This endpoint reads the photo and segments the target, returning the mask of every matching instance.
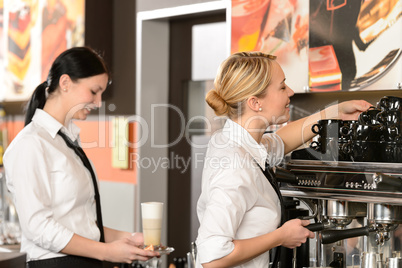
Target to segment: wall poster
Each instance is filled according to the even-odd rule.
[[[232,29],[231,52],[244,51],[262,51],[276,56],[286,75],[288,84],[295,92],[316,91],[335,91],[339,90],[348,91],[356,90],[397,89],[402,83],[402,18],[402,0],[261,0],[232,0]]]
[[[37,85],[46,80],[47,74],[54,59],[64,50],[71,47],[84,45],[84,33],[85,27],[84,20],[85,0],[0,0],[0,101],[24,101],[28,99]]]

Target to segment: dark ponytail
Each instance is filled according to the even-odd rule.
[[[25,126],[30,123],[37,107],[38,108],[43,109],[44,106],[46,102],[46,93],[47,83],[46,81],[37,86],[37,87],[34,91],[28,103],[26,111],[25,120]]]
[[[65,51],[58,56],[53,63],[50,69],[47,80],[38,86],[33,93],[26,107],[25,125],[29,124],[31,121],[36,109],[43,109],[46,102],[47,97],[54,93],[59,86],[60,77],[64,74],[69,75],[70,79],[75,82],[79,79],[86,78],[106,73],[109,77],[110,81],[110,75],[107,67],[102,57],[92,49],[88,47],[75,47]]]

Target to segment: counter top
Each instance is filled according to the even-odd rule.
[[[0,267],[5,268],[25,268],[26,266],[26,253],[14,252],[0,252]]]

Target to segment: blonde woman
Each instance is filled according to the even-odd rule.
[[[207,150],[202,181],[202,192],[197,205],[197,210],[200,226],[196,242],[198,248],[197,267],[269,267],[269,250],[279,246],[295,248],[315,235],[305,227],[310,221],[296,219],[288,221],[281,225],[281,208],[279,196],[263,172],[267,172],[266,164],[272,167],[280,163],[283,156],[313,137],[310,126],[320,119],[326,118],[357,119],[359,113],[368,109],[371,105],[365,101],[349,101],[332,106],[318,113],[291,123],[282,128],[275,134],[263,134],[269,125],[284,123],[289,119],[289,108],[290,98],[295,93],[286,85],[284,72],[273,56],[258,52],[241,52],[232,55],[221,64],[212,90],[207,94],[206,101],[214,110],[217,115],[229,116],[223,128],[212,136]]]

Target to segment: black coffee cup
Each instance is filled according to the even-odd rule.
[[[383,154],[381,152],[380,143],[377,141],[354,140],[347,144],[342,148],[344,153],[348,155],[351,161],[356,162],[384,162],[383,158]]]
[[[378,124],[377,118],[377,114],[381,112],[381,110],[379,109],[377,109],[373,106],[368,109],[368,110],[361,113],[358,118],[358,122],[361,124],[365,124],[366,125],[371,124],[376,125],[374,124]]]
[[[338,138],[324,138],[324,139],[320,137],[317,141],[314,141],[310,143],[310,148],[317,152],[318,154],[317,158],[321,160],[332,161],[346,161],[348,157],[344,154],[343,153],[340,149],[343,143],[345,143],[348,141],[346,139]]]
[[[318,152],[322,152],[321,153],[324,151],[325,153],[325,150],[324,150],[321,142],[317,141],[312,141],[309,146],[310,146],[310,148]]]
[[[381,139],[382,141],[391,142],[401,142],[401,134],[402,130],[401,125],[392,125],[388,126],[382,126],[381,133]]]
[[[383,142],[382,141],[380,150],[381,156],[382,162],[398,163],[402,162],[402,144],[398,142]]]
[[[377,105],[378,108],[384,111],[402,111],[402,98],[394,96],[383,96],[385,97],[381,98]]]
[[[380,124],[387,125],[387,126],[392,125],[400,125],[402,122],[402,111],[395,110],[397,111],[391,110],[387,110],[389,111],[383,111],[377,114],[376,119]]]
[[[319,137],[316,141],[312,141],[310,144],[310,148],[317,152],[319,152],[323,154],[325,154],[327,150],[327,147],[329,140],[325,138],[321,137]]]
[[[342,123],[342,120],[334,119],[323,119],[325,120],[320,120],[315,124],[313,125],[311,129],[313,133],[320,135],[323,139],[335,138],[339,138],[340,134],[339,135],[339,130]]]
[[[382,126],[379,124],[374,125],[372,124],[355,124],[351,136],[351,140],[358,141],[379,141],[383,132]]]
[[[339,130],[340,137],[344,139],[349,139],[353,136],[356,126],[358,123],[358,121],[352,120],[343,120],[341,123]]]
[[[344,145],[342,148],[343,153],[349,156],[350,161],[357,162],[381,162],[398,163],[402,162],[402,144],[398,142],[374,141],[350,141],[349,143]]]

